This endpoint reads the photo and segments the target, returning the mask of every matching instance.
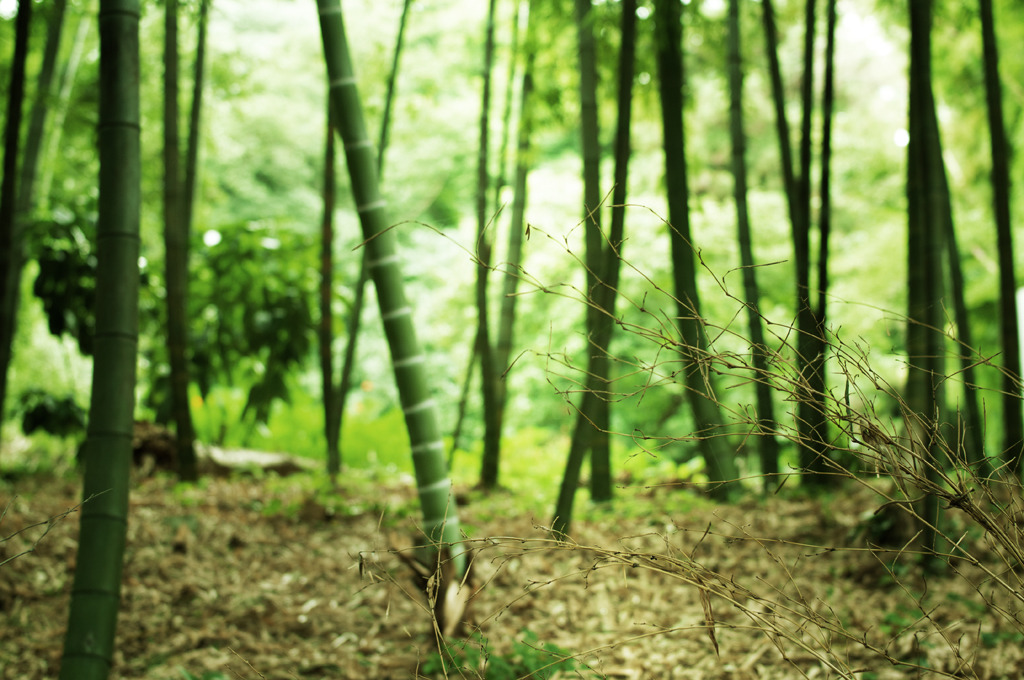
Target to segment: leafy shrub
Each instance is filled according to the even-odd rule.
[[[57,212],[51,221],[40,222],[33,231],[41,235],[29,242],[28,253],[38,263],[38,273],[33,284],[33,294],[41,301],[50,333],[58,337],[67,335],[77,340],[80,351],[85,355],[91,355],[95,323],[94,311],[95,283],[97,261],[91,247],[91,235],[95,230],[92,214],[77,214],[63,210]]]
[[[80,434],[85,431],[87,412],[69,395],[59,397],[41,389],[30,389],[20,395],[21,424],[23,432],[27,435],[37,431],[43,431],[57,436],[64,437]]]

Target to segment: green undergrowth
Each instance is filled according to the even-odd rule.
[[[245,392],[239,389],[217,387],[204,399],[193,393],[192,412],[198,440],[207,445],[285,453],[321,463],[326,471],[326,447],[322,421],[322,408],[311,393],[294,389],[290,403],[276,403],[266,424],[258,423],[245,413]],[[342,476],[357,483],[364,479],[375,483],[408,482],[413,474],[409,444],[402,413],[386,404],[353,398],[344,422],[341,443]],[[519,498],[528,510],[542,518],[552,509],[571,441],[564,431],[532,426],[506,430],[502,445],[500,485]],[[692,445],[678,443],[660,448],[640,448],[628,437],[612,439],[612,464],[616,486],[633,489],[685,483],[701,484],[706,481],[702,460]],[[75,473],[74,452],[84,435],[64,437],[38,432],[26,437],[20,434],[20,425],[13,420],[5,423],[3,454],[0,458],[0,470],[6,478],[50,472]],[[452,449],[450,436],[445,438],[453,481],[457,489],[473,489],[479,481],[482,453],[480,441],[475,441],[466,449]],[[586,490],[581,487],[579,507],[586,506]],[[260,479],[261,470],[253,468],[244,472]]]
[[[179,671],[183,680],[228,680],[229,676],[223,673],[215,671],[206,672],[201,675],[195,675],[182,668],[178,668]]]
[[[556,677],[599,677],[595,674],[588,674],[570,652],[552,643],[540,641],[537,634],[529,630],[522,630],[522,637],[513,642],[510,650],[500,653],[494,649],[490,641],[478,632],[466,639],[445,643],[442,652],[435,652],[423,662],[419,670],[420,677],[446,677],[479,678],[486,680],[511,680],[528,677],[543,680]]]

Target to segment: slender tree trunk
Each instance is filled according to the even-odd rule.
[[[580,122],[583,169],[584,212],[586,259],[589,271],[586,276],[587,292],[592,293],[600,283],[598,264],[603,250],[603,239],[600,228],[600,209],[601,205],[599,122],[597,100],[598,78],[596,64],[596,50],[591,13],[591,0],[575,0],[575,18],[578,36],[578,63],[580,71]],[[593,326],[588,320],[588,331]]]
[[[43,58],[38,77],[38,84],[32,103],[18,188],[17,220],[27,220],[35,208],[34,190],[42,148],[47,119],[53,94],[53,82],[57,58],[60,48],[66,10],[66,0],[54,0],[47,19],[47,35]]]
[[[984,426],[976,392],[977,381],[975,367],[976,359],[970,354],[974,344],[964,292],[966,288],[961,265],[961,258],[952,217],[951,200],[947,181],[944,172],[939,177],[943,202],[942,236],[945,242],[945,252],[948,263],[950,290],[957,329],[957,339],[959,343],[960,375],[964,387],[960,428],[958,439],[961,443],[964,460],[977,467],[978,473],[987,477],[989,470],[984,455]]]
[[[532,127],[532,115],[533,68],[536,52],[536,47],[530,14],[531,6],[527,2],[525,53],[520,95],[516,158],[513,186],[513,196],[506,257],[506,269],[503,280],[498,331],[496,343],[496,366],[502,370],[502,379],[499,383],[498,400],[500,421],[503,425],[507,404],[507,382],[510,369],[519,274],[521,268],[527,194],[527,180],[530,167],[529,161]]]
[[[828,245],[831,235],[831,143],[836,97],[836,25],[837,21],[836,0],[828,0],[827,9],[827,27],[825,31],[825,74],[821,97],[821,185],[819,190],[821,201],[821,206],[818,212],[818,298],[814,311],[818,327],[816,335],[822,342],[822,360],[816,366],[818,376],[815,381],[823,396],[825,387],[824,370],[824,335],[828,304]],[[824,399],[818,399],[823,413]],[[810,215],[810,202],[806,207]]]
[[[813,322],[806,356],[812,357],[808,365],[809,395],[806,415],[800,419],[808,428],[810,446],[805,446],[803,452],[815,454],[806,461],[809,469],[818,472],[827,471],[829,450],[826,398],[826,358],[828,347],[826,332],[829,273],[828,269],[831,228],[831,175],[832,129],[834,102],[834,66],[835,30],[837,19],[836,0],[828,0],[824,83],[822,101],[821,180],[820,189],[819,234],[817,265],[817,299],[808,316],[808,322]],[[832,485],[838,477],[819,474],[804,478],[819,486]],[[809,188],[802,205],[805,226],[809,233],[811,208]],[[813,299],[808,293],[808,304]]]
[[[1000,300],[1000,333],[1004,371],[1002,375],[1002,404],[1004,428],[1002,446],[1004,459],[1019,474],[1021,467],[1021,458],[1024,453],[1024,416],[1022,412],[1020,387],[1021,369],[1021,351],[1019,337],[1019,322],[1016,301],[1016,285],[1010,205],[1011,185],[1009,170],[1010,147],[1003,118],[1002,93],[998,62],[998,51],[991,0],[980,0],[987,105],[992,163],[992,189],[998,248]]]
[[[385,153],[389,143],[390,126],[395,97],[398,71],[404,43],[405,32],[412,0],[404,0],[403,8],[400,18],[392,60],[391,68],[389,73],[377,149],[377,173],[379,181],[383,179],[383,173]]]
[[[800,173],[796,185],[796,221],[793,225],[794,255],[796,273],[797,369],[803,377],[803,393],[798,395],[797,412],[797,427],[800,444],[800,467],[811,474],[804,475],[804,483],[818,485],[826,483],[827,477],[821,474],[826,470],[827,443],[826,438],[827,427],[824,417],[824,385],[820,384],[824,376],[825,345],[823,319],[812,301],[810,273],[811,269],[810,244],[811,218],[811,165],[814,69],[814,43],[816,31],[816,0],[805,0],[805,31],[803,60],[801,137],[799,149]]]
[[[78,16],[77,25],[67,59],[61,72],[58,89],[55,99],[49,107],[52,112],[50,131],[46,136],[46,147],[43,157],[47,159],[53,159],[58,152],[71,94],[77,75],[78,68],[87,43],[87,37],[93,24],[91,16]],[[34,193],[36,197],[37,207],[41,209],[48,209],[50,189],[52,182],[54,163],[45,161],[42,166],[37,189]]]
[[[615,163],[610,226],[607,246],[603,246],[603,261],[600,268],[603,280],[595,292],[598,306],[594,332],[595,372],[607,382],[611,374],[611,362],[608,354],[615,325],[615,309],[620,271],[621,249],[624,242],[624,235],[629,162],[631,151],[631,119],[636,47],[636,0],[622,0],[621,37],[618,70],[617,120],[614,155]],[[601,454],[596,456],[592,450],[591,473],[591,496],[593,501],[607,501],[612,499],[612,473],[610,464],[609,417],[610,395],[599,400],[603,405],[604,430],[597,433]]]
[[[3,264],[0,275],[0,428],[2,426],[8,370],[12,359],[12,345],[20,305],[22,272],[24,267],[23,235],[35,212],[37,203],[35,189],[39,161],[42,151],[53,86],[53,77],[60,48],[67,0],[56,0],[49,11],[45,49],[29,119],[17,188],[10,225],[12,232],[12,242],[9,248],[0,247],[0,260]],[[14,104],[14,86],[12,82],[10,106]],[[14,180],[16,170],[12,164],[9,177]],[[8,208],[4,206],[0,211],[5,217]],[[5,186],[4,201],[10,201]],[[24,78],[24,58],[20,69]],[[6,181],[8,170],[5,165],[4,176]],[[30,3],[24,2],[20,4],[28,7]],[[12,119],[9,108],[8,121]]]
[[[828,267],[831,230],[831,178],[832,132],[834,105],[834,71],[835,33],[837,21],[837,13],[836,0],[827,0],[827,16],[825,70],[822,100],[821,183],[820,181],[819,241],[818,262],[818,294],[816,310],[820,336],[824,337],[824,330],[827,317],[827,302],[829,283],[829,272]],[[820,362],[818,370],[823,372],[824,362]],[[824,388],[824,376],[819,379]]]
[[[100,67],[98,135],[99,163],[99,212],[97,237],[96,328],[92,386],[88,432],[82,451],[84,474],[80,537],[60,674],[61,680],[102,680],[108,677],[114,650],[129,503],[129,480],[136,371],[138,320],[140,180],[141,170],[139,138],[139,2],[127,0],[101,0],[99,17],[100,37]]]
[[[365,291],[369,276],[366,262],[367,250],[363,248],[361,256],[360,273],[354,288],[353,302],[346,327],[347,339],[338,391],[339,395],[335,405],[336,412],[330,417],[336,431],[333,436],[337,438],[340,452],[341,433],[348,396],[351,392],[365,297]],[[400,20],[387,88],[379,135],[377,157],[377,175],[379,180],[383,177],[384,159],[389,137],[391,115],[395,95],[397,76],[411,0],[405,0]]]
[[[347,399],[352,390],[354,379],[359,336],[361,331],[363,310],[365,306],[365,294],[369,276],[366,260],[366,252],[361,253],[360,270],[354,289],[353,301],[349,311],[346,326],[346,332],[347,340],[343,357],[341,374],[337,389],[338,398],[335,404],[336,411],[332,416],[332,422],[335,429],[334,435],[339,443],[339,452],[342,439],[341,435],[345,414]],[[339,472],[341,465],[340,452],[339,454]]]
[[[508,58],[509,68],[505,85],[502,107],[501,125],[502,131],[497,156],[497,171],[494,178],[493,201],[493,214],[498,215],[503,209],[502,193],[507,184],[507,173],[509,161],[509,148],[512,126],[512,119],[514,92],[517,75],[516,65],[518,60],[519,42],[519,26],[521,7],[520,0],[513,0],[514,6],[511,35]]]
[[[601,195],[600,190],[600,156],[596,58],[591,12],[591,0],[575,0],[575,11],[578,39],[578,62],[580,71],[581,133],[581,147],[583,160],[585,267],[587,305],[585,318],[587,363],[583,392],[579,402],[569,451],[552,524],[555,535],[566,535],[572,522],[572,507],[584,460],[589,452],[591,458],[591,498],[596,501],[610,500],[612,494],[610,481],[609,412],[607,396],[609,363],[607,357],[609,342],[598,336],[604,285],[604,241],[600,226]]]
[[[608,425],[598,431],[598,424],[589,419],[588,414],[601,413],[600,408],[608,405],[607,379],[591,382],[592,375],[607,376],[611,370],[607,353],[613,332],[625,219],[626,197],[630,151],[631,105],[635,66],[636,0],[622,0],[621,39],[619,58],[618,114],[615,144],[615,166],[610,229],[607,246],[602,245],[601,277],[591,292],[591,308],[596,314],[590,343],[593,347],[588,364],[588,380],[577,414],[566,467],[552,523],[552,530],[557,535],[567,535],[571,526],[575,493],[587,448],[591,446],[592,462],[591,498],[598,502],[612,499],[610,456],[599,458],[593,456],[594,431],[603,439],[603,446],[608,449]]]
[[[11,362],[12,345],[20,296],[20,277],[23,261],[22,237],[17,222],[17,174],[20,140],[20,132],[25,79],[25,66],[28,50],[32,5],[29,0],[21,0],[18,4],[15,32],[15,42],[10,75],[4,140],[3,177],[0,183],[0,265],[0,325],[0,424],[2,424],[6,397],[8,369]]]
[[[334,380],[333,357],[333,313],[332,306],[335,191],[336,184],[335,171],[336,157],[334,137],[335,133],[334,109],[329,100],[328,105],[323,176],[323,212],[321,227],[320,284],[319,288],[320,320],[318,327],[318,346],[320,359],[327,454],[327,470],[332,484],[336,482],[341,465],[339,440],[340,432],[338,402],[340,396]]]
[[[715,393],[713,376],[707,369],[708,343],[701,315],[689,221],[683,109],[683,72],[681,6],[673,0],[656,0],[654,7],[657,35],[657,55],[665,156],[674,292],[677,303],[677,322],[680,339],[679,353],[686,364],[685,385],[694,417],[694,434],[706,465],[706,472],[712,484],[709,491],[717,497],[725,497],[737,475],[735,461],[726,441],[716,432],[723,422]]]
[[[797,420],[801,467],[812,473],[804,477],[806,484],[824,484],[827,478],[819,474],[825,467],[827,425],[824,416],[824,367],[825,345],[823,308],[817,310],[812,306],[810,290],[810,252],[809,248],[810,218],[811,123],[813,111],[813,53],[815,18],[815,0],[806,0],[805,9],[804,69],[802,88],[803,113],[801,126],[802,134],[800,149],[801,174],[797,179],[794,168],[781,69],[778,57],[778,41],[772,0],[762,0],[762,17],[775,113],[785,194],[793,234],[796,290],[797,369],[803,377],[802,393],[798,395]]]
[[[597,501],[609,500],[612,496],[610,462],[609,422],[610,412],[608,397],[610,364],[608,360],[609,342],[597,336],[601,313],[602,288],[605,284],[605,246],[601,228],[600,145],[597,93],[598,80],[591,0],[575,0],[575,17],[577,26],[580,76],[581,144],[583,163],[585,267],[586,292],[588,299],[585,318],[587,358],[585,392],[598,394],[598,399],[583,399],[573,436],[584,440],[580,445],[570,445],[570,450],[583,450],[584,458],[589,451],[591,463],[591,499]]]
[[[789,127],[785,111],[785,98],[781,68],[778,56],[778,41],[772,0],[762,0],[762,18],[765,35],[766,55],[768,62],[775,114],[776,128],[780,151],[780,161],[783,177],[783,186],[786,199],[789,218],[792,225],[796,225],[798,221],[796,184]]]
[[[167,344],[171,370],[170,384],[172,412],[175,424],[179,475],[183,480],[194,481],[197,477],[193,427],[189,402],[188,314],[187,310],[189,249],[180,161],[181,157],[179,139],[179,96],[178,15],[177,0],[165,0],[164,107],[164,185],[163,189],[167,319]]]
[[[743,72],[739,0],[729,0],[729,59],[731,158],[734,181],[734,199],[736,203],[738,239],[743,270],[744,295],[747,303],[748,325],[752,349],[752,364],[756,375],[755,386],[758,419],[757,430],[762,435],[756,439],[764,491],[768,492],[778,471],[778,444],[774,435],[776,428],[771,386],[767,378],[768,370],[767,348],[759,309],[760,297],[756,274],[747,201],[747,176],[745,158],[746,141],[743,120]]]
[[[509,51],[509,71],[504,94],[502,120],[502,136],[498,152],[498,170],[495,178],[493,197],[493,214],[497,215],[504,209],[502,194],[507,182],[507,160],[511,133],[514,92],[517,75],[516,67],[520,46],[519,29],[522,6],[519,0],[513,0],[515,4],[512,20],[512,36]],[[493,393],[493,412],[485,413],[485,457],[487,453],[487,436],[486,427],[490,424],[493,432],[497,433],[498,444],[495,450],[500,451],[501,434],[504,426],[505,407],[507,396],[507,362],[511,344],[511,325],[514,315],[506,323],[505,316],[507,304],[504,298],[500,302],[497,334],[492,350],[491,366],[495,375]],[[508,257],[512,257],[513,233],[516,228],[513,220],[509,237]],[[508,285],[511,269],[505,271],[503,282],[503,292]],[[515,262],[522,256],[520,245]],[[506,266],[511,267],[511,263],[506,260]],[[451,451],[455,450],[455,441]],[[483,465],[488,465],[486,458]]]
[[[457,404],[455,424],[452,433],[452,444],[448,456],[449,469],[454,469],[455,452],[461,448],[462,433],[468,408],[469,397],[472,385],[474,372],[478,357],[477,353],[478,343],[475,338],[465,370],[459,400]]]
[[[6,378],[12,356],[11,348],[17,323],[24,258],[22,236],[33,218],[36,206],[35,188],[53,87],[53,77],[60,46],[66,8],[66,0],[55,0],[47,18],[47,36],[35,94],[33,98],[22,158],[13,218],[13,247],[9,250],[0,247],[0,260],[4,264],[0,289],[3,299],[0,308],[3,317],[0,321],[0,426],[2,423],[6,391]]]
[[[193,68],[193,88],[189,119],[189,132],[186,149],[184,181],[184,203],[183,214],[185,222],[185,239],[188,244],[194,221],[194,209],[198,171],[198,153],[201,128],[201,119],[205,72],[206,39],[208,16],[211,0],[200,0],[197,29],[196,49]]]
[[[400,399],[409,434],[420,502],[424,516],[424,530],[428,538],[441,543],[458,544],[461,539],[456,501],[451,486],[438,424],[437,407],[431,396],[424,364],[426,360],[417,339],[410,306],[406,298],[394,231],[390,230],[378,184],[376,162],[367,134],[344,29],[341,7],[338,0],[318,0],[319,15],[332,100],[337,108],[340,135],[343,143],[353,192],[368,252],[368,268],[376,286],[381,316],[390,351]],[[457,575],[463,574],[466,568],[464,550],[457,545],[452,548],[458,563]]]
[[[587,441],[582,437],[574,435],[571,440],[566,466],[561,484],[554,514],[551,525],[552,533],[558,537],[564,537],[568,535],[572,524],[575,493],[578,486],[582,465],[587,453]],[[580,429],[580,421],[585,421],[585,409],[593,409],[595,403],[598,399],[596,392],[584,390],[577,412],[576,431]]]
[[[487,20],[483,74],[483,89],[479,128],[479,140],[477,182],[477,231],[476,254],[477,260],[476,301],[478,322],[476,336],[477,350],[481,372],[481,390],[483,406],[484,440],[480,484],[481,488],[488,490],[497,487],[499,478],[500,442],[501,438],[497,386],[500,376],[495,364],[493,347],[490,337],[488,306],[488,277],[491,265],[491,243],[487,227],[488,188],[490,183],[489,164],[489,121],[491,93],[491,75],[494,51],[494,32],[495,0],[490,0]]]
[[[618,67],[617,119],[614,155],[615,165],[608,247],[604,249],[605,260],[602,270],[606,278],[601,289],[604,295],[601,301],[604,312],[600,317],[601,332],[605,335],[603,345],[609,340],[614,319],[614,305],[620,273],[621,251],[624,235],[629,163],[631,154],[631,140],[632,100],[635,71],[637,0],[622,0],[621,39]]]
[[[940,464],[939,428],[944,374],[941,299],[941,244],[943,223],[940,173],[944,173],[931,82],[931,0],[910,3],[910,74],[908,172],[907,186],[908,208],[908,306],[907,346],[909,367],[906,390],[908,428],[913,436],[915,447],[928,463],[928,475],[936,477],[935,466]],[[918,512],[926,522],[921,528],[920,545],[926,551],[933,551],[937,546],[938,503],[934,496],[927,495]]]

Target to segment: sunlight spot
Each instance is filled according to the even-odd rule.
[[[515,191],[513,187],[508,185],[504,185],[501,189],[500,194],[500,202],[503,204],[510,204],[513,200]]]
[[[712,18],[720,18],[725,15],[727,8],[724,0],[705,0],[701,7],[701,11],[705,17]]]
[[[222,236],[219,231],[211,229],[206,231],[203,236],[203,243],[208,247],[212,247],[217,245],[222,241]]]
[[[644,6],[639,6],[641,7],[637,7],[636,13],[637,19],[644,20],[650,17],[651,13],[650,9]]]
[[[261,241],[262,247],[269,250],[275,250],[279,248],[281,244],[279,240],[275,238],[271,237],[264,237]]]
[[[637,77],[638,82],[642,85],[648,85],[651,81],[651,74],[645,71],[640,73]]]
[[[950,107],[943,104],[939,104],[936,109],[936,112],[940,122],[945,123],[955,120],[957,113]]]
[[[904,147],[908,146],[910,139],[909,133],[906,129],[900,128],[893,133],[893,143],[900,147]]]
[[[878,89],[877,94],[880,101],[884,104],[888,104],[896,101],[900,95],[897,89],[889,85],[884,85]]]
[[[17,10],[17,0],[0,0],[0,18],[7,20],[14,18]]]
[[[143,270],[148,266],[148,261],[146,257],[140,256],[138,259],[138,269]]]

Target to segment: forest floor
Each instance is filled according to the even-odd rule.
[[[474,635],[450,645],[457,663],[440,664],[429,612],[408,568],[391,551],[415,530],[416,506],[409,482],[358,483],[329,498],[306,482],[270,476],[212,479],[183,491],[164,475],[139,480],[133,494],[113,678],[220,679],[483,677],[590,678],[927,678],[945,676],[987,679],[1024,677],[1024,636],[993,611],[1020,612],[1020,602],[961,560],[956,571],[920,579],[906,556],[882,555],[863,549],[870,535],[858,528],[878,505],[871,495],[851,489],[816,500],[790,494],[719,507],[679,489],[622,489],[628,510],[597,511],[583,507],[570,544],[551,542],[540,526],[550,509],[537,506],[534,516],[508,493],[484,497],[471,492],[462,513],[465,527],[476,540]],[[0,485],[0,563],[34,546],[34,551],[0,565],[0,678],[20,680],[57,677],[76,550],[77,512],[47,525],[45,521],[78,505],[75,480],[29,477]],[[963,545],[974,555],[991,554],[982,532],[966,531]]]

